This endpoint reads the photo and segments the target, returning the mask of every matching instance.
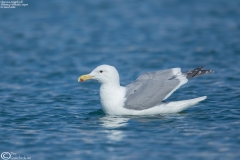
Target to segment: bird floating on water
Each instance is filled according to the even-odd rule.
[[[78,79],[78,82],[82,82],[91,79],[99,81],[101,83],[100,92],[100,98],[104,112],[109,115],[150,115],[170,113],[177,113],[206,99],[207,96],[200,97],[192,99],[179,101],[167,102],[162,102],[166,99],[183,84],[187,83],[188,79],[207,74],[213,73],[213,70],[202,70],[203,66],[187,72],[181,72],[181,68],[175,68],[146,73],[141,75],[132,83],[124,87],[120,85],[120,81],[118,72],[115,67],[108,65],[100,65],[93,70],[90,74],[80,76]]]

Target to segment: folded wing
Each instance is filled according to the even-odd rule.
[[[185,75],[183,75],[180,68],[172,68],[174,69],[170,69],[159,71],[146,73],[140,76],[132,83],[126,86],[126,99],[125,103],[124,108],[136,110],[141,110],[150,108],[155,106],[162,101],[166,99],[175,91],[182,85],[186,83],[187,79]]]

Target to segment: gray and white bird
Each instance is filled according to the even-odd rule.
[[[118,72],[115,67],[108,65],[101,65],[96,67],[92,72],[86,75],[83,75],[78,78],[78,82],[83,82],[83,81],[91,79],[99,81],[101,83],[100,92],[100,98],[104,112],[109,115],[151,115],[169,113],[177,113],[206,99],[207,97],[205,96],[193,99],[179,101],[167,102],[168,103],[162,102],[166,99],[183,84],[187,83],[188,79],[190,79],[202,75],[213,73],[213,70],[202,70],[203,67],[200,67],[188,72],[181,72],[181,68],[175,68],[146,73],[141,75],[132,83],[124,87],[120,85],[120,80]]]

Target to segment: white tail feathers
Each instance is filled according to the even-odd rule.
[[[183,111],[185,109],[197,104],[202,101],[206,99],[207,97],[208,96],[205,96],[201,97],[188,100],[178,101],[168,103],[166,107],[168,108],[169,113],[175,113]]]

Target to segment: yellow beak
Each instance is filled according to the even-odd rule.
[[[92,79],[94,77],[90,75],[83,75],[78,78],[78,82],[82,82],[86,80]]]

